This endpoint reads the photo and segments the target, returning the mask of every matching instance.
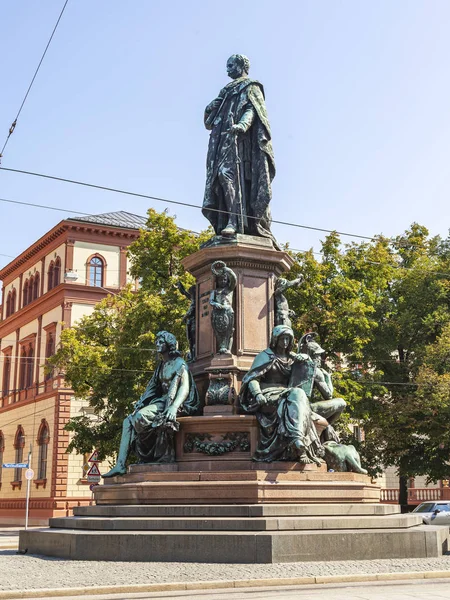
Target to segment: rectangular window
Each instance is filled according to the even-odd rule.
[[[361,442],[362,440],[362,432],[360,426],[353,425],[353,435],[358,442]]]

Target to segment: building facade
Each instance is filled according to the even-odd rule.
[[[77,399],[59,374],[44,368],[49,357],[55,353],[62,329],[73,325],[83,316],[91,313],[96,303],[109,293],[114,293],[131,281],[128,272],[127,248],[139,235],[139,229],[145,226],[146,218],[121,211],[94,216],[68,219],[60,222],[21,254],[0,270],[0,278],[3,282],[0,328],[0,464],[27,462],[31,450],[31,467],[34,471],[30,496],[30,524],[45,524],[49,517],[70,514],[72,506],[89,503],[91,494],[86,477],[88,457],[66,453],[70,435],[64,428],[70,418],[87,410],[86,403]],[[0,468],[0,524],[19,524],[24,522],[26,487],[23,468]]]

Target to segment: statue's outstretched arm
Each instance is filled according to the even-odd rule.
[[[192,296],[191,295],[185,287],[181,281],[180,281],[176,283],[176,285],[177,289],[181,292],[180,293],[190,300],[192,300]]]
[[[234,291],[235,288],[237,284],[237,277],[233,270],[225,266],[224,271],[228,274],[229,286],[229,290],[230,292]]]
[[[287,279],[287,284],[285,289],[287,288],[291,288],[295,287],[299,285],[303,282],[303,277],[301,276],[296,279],[291,281],[288,281]]]

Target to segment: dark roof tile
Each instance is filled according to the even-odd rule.
[[[90,215],[83,217],[74,217],[67,219],[70,221],[78,221],[99,224],[109,226],[133,229],[137,229],[144,228],[147,220],[145,217],[127,212],[123,211],[116,211],[118,212],[105,213],[97,215]]]

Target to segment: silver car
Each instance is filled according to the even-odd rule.
[[[425,502],[417,506],[412,512],[420,514],[422,516],[424,524],[443,525],[450,526],[450,501],[436,501],[432,502]]]

